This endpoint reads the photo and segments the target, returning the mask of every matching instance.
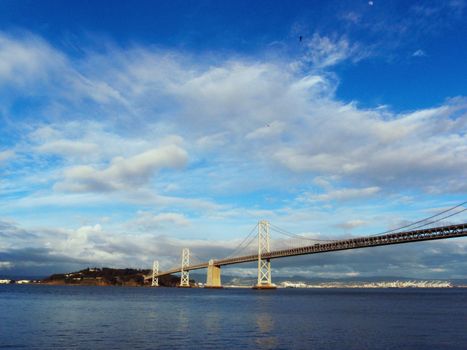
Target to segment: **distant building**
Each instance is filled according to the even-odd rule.
[[[285,281],[280,284],[280,286],[283,288],[306,288],[309,286],[303,282],[293,282]]]
[[[19,280],[15,282],[17,283],[15,284],[28,284],[32,282],[29,280]]]
[[[7,279],[0,279],[0,284],[10,284],[11,282],[11,280]]]
[[[292,282],[286,281],[281,283],[281,288],[452,288],[453,286],[451,282],[445,281],[393,281],[371,282],[327,282],[312,284],[308,284],[301,282]]]

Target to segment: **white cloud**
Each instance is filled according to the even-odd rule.
[[[97,224],[93,226],[82,226],[75,230],[69,231],[67,238],[62,247],[63,250],[70,251],[74,250],[77,251],[81,251],[86,250],[90,241],[92,241],[96,237],[102,236],[103,232],[102,228],[100,224]]]
[[[422,57],[426,56],[426,54],[423,50],[419,49],[417,50],[414,52],[413,52],[412,56],[415,57]]]
[[[0,164],[4,163],[5,162],[9,159],[13,158],[15,156],[15,152],[11,150],[0,151]]]
[[[373,196],[382,190],[378,187],[374,186],[373,187],[359,188],[347,188],[335,190],[332,190],[328,192],[323,194],[313,195],[309,195],[307,198],[314,201],[330,201],[334,200],[341,201],[365,198]]]
[[[280,167],[292,173],[300,183],[308,184],[310,177],[321,176],[334,177],[365,187],[377,186],[383,190],[393,187],[421,189],[432,193],[448,182],[452,191],[459,191],[467,168],[465,131],[467,127],[465,98],[453,99],[438,107],[401,114],[393,113],[386,109],[360,109],[356,103],[344,104],[334,97],[336,83],[325,74],[304,74],[281,62],[268,61],[260,62],[239,58],[226,61],[210,59],[208,66],[203,58],[190,57],[139,47],[127,50],[113,48],[103,54],[87,53],[78,63],[40,40],[31,40],[39,43],[65,63],[52,68],[46,64],[42,67],[51,91],[65,99],[71,94],[82,99],[96,94],[94,86],[111,86],[112,90],[105,94],[108,98],[98,97],[99,106],[67,104],[55,99],[53,111],[70,120],[77,119],[83,108],[91,115],[99,114],[99,120],[50,125],[44,124],[30,135],[36,152],[57,154],[67,158],[66,180],[56,187],[80,192],[93,189],[108,190],[126,187],[130,181],[115,173],[128,171],[124,161],[120,166],[118,155],[126,159],[157,146],[153,140],[175,133],[183,136],[186,147],[193,147],[198,159],[223,162],[216,187],[239,186],[232,176],[245,176],[231,166],[237,162],[256,164],[259,158],[265,173]],[[320,67],[329,67],[345,59],[358,60],[365,54],[345,38],[332,38],[316,35],[310,41],[311,56],[304,57]],[[62,80],[85,81],[90,83],[72,84],[68,92],[57,92],[55,86],[60,86]],[[27,48],[29,39],[9,40]],[[137,185],[147,182],[145,175],[134,177]],[[111,181],[101,181],[107,174]],[[111,162],[107,170],[103,164]]]
[[[270,123],[269,123],[264,126],[257,129],[249,133],[245,136],[246,139],[250,139],[252,140],[257,139],[261,139],[269,137],[271,137],[279,135],[283,132],[285,128],[285,124],[282,122],[278,121],[274,121]]]
[[[20,41],[10,36],[0,33],[0,85],[11,84],[18,86],[25,86],[28,82],[46,81],[48,76],[49,71],[59,67],[63,67],[63,56],[58,52],[37,36],[23,36]]]
[[[88,155],[93,154],[99,150],[99,148],[97,144],[78,141],[66,140],[58,140],[43,144],[36,148],[37,151],[43,153],[55,154],[65,156],[84,156]]]
[[[113,128],[105,121],[99,121],[89,120],[79,121],[71,120],[58,123],[42,123],[37,126],[27,136],[28,147],[30,147],[34,153],[59,155],[70,163],[89,163],[101,161],[109,161],[113,158],[119,156],[129,157],[130,156],[164,144],[169,144],[180,145],[184,141],[179,137],[164,133],[159,132],[155,129],[161,126],[152,124],[147,129],[147,133],[154,137],[139,137],[139,135],[128,135],[122,134]]]
[[[127,225],[133,229],[148,231],[162,228],[167,225],[174,226],[185,226],[189,225],[190,221],[185,215],[178,213],[167,212],[156,214],[149,212],[139,211],[136,219],[132,221]]]
[[[320,153],[314,154],[305,150],[300,150],[299,148],[283,147],[278,149],[274,155],[274,159],[289,169],[295,172],[312,172],[328,174],[338,174],[351,172],[358,169],[361,166],[358,162],[354,163],[349,162],[344,156],[331,153]]]
[[[58,130],[50,125],[46,125],[44,126],[38,127],[33,131],[30,133],[29,138],[34,142],[47,142],[53,139],[59,139],[62,135],[62,133]]]
[[[178,146],[174,145],[168,145],[146,151],[142,153],[128,158],[118,157],[114,158],[111,163],[107,168],[100,170],[90,166],[77,166],[66,169],[64,173],[65,180],[55,187],[60,190],[75,192],[103,192],[140,187],[149,181],[155,172],[163,168],[181,168],[186,164],[188,157],[187,152]]]
[[[206,151],[214,149],[216,149],[216,150],[220,147],[226,144],[228,140],[228,133],[226,132],[219,132],[221,133],[217,133],[209,135],[204,136],[197,139],[196,142],[197,146]]]
[[[334,226],[347,230],[349,230],[367,225],[367,222],[363,220],[358,219],[354,219],[352,220],[348,220],[348,221],[337,224]]]
[[[54,99],[56,103],[55,108],[61,109],[60,103],[64,103],[70,106],[74,104],[84,108],[90,101],[100,104],[110,104],[129,107],[122,95],[105,81],[100,80],[95,76],[86,76],[77,66],[77,62],[72,60],[65,54],[37,36],[27,33],[15,36],[0,32],[0,88],[5,88],[4,99],[8,99],[12,94],[11,88],[18,90],[26,89],[29,96],[39,95],[43,100],[49,98]]]
[[[275,152],[273,158],[294,172],[311,172],[330,176],[337,175],[352,180],[385,187],[398,184],[402,186],[422,186],[433,181],[437,186],[442,178],[444,182],[450,178],[458,178],[461,173],[465,175],[465,163],[467,165],[466,140],[462,133],[466,130],[467,119],[465,116],[467,104],[464,100],[448,102],[440,108],[418,111],[404,115],[392,115],[380,110],[368,111],[360,110],[352,105],[337,105],[328,101],[321,101],[321,106],[315,105],[310,117],[301,125],[301,129],[295,128],[288,136],[293,136],[290,143],[270,147]],[[424,173],[423,177],[416,176],[417,173]]]
[[[175,132],[183,136],[188,147],[195,147],[199,159],[210,153],[210,159],[225,160],[223,167],[238,160],[255,163],[260,157],[265,173],[278,166],[291,172],[304,183],[316,175],[332,176],[367,187],[377,186],[383,190],[392,186],[407,188],[416,187],[433,193],[443,183],[452,183],[451,188],[456,191],[467,166],[465,133],[467,104],[463,98],[450,100],[440,107],[403,114],[392,113],[386,109],[361,109],[355,103],[345,104],[334,98],[335,83],[326,75],[304,75],[279,62],[256,62],[245,59],[211,62],[207,66],[199,59],[140,47],[129,50],[114,48],[103,54],[89,53],[77,63],[38,39],[36,40],[67,64],[58,65],[53,71],[59,70],[63,79],[91,82],[71,86],[72,93],[79,96],[95,95],[94,86],[111,86],[113,91],[106,94],[109,99],[98,97],[95,101],[105,101],[97,108],[85,107],[92,115],[99,111],[100,122],[68,123],[67,130],[46,125],[31,135],[36,138],[35,151],[75,157],[66,172],[67,180],[56,187],[77,191],[86,191],[92,188],[106,190],[124,187],[130,182],[111,172],[117,172],[118,155],[126,159],[157,146],[150,140]],[[310,41],[311,56],[305,58],[322,67],[328,67],[345,59],[359,59],[362,53],[345,38],[332,38],[315,35]],[[219,180],[238,186],[231,178],[236,172],[226,167],[220,172],[227,174]],[[66,109],[66,116],[79,114],[73,104],[59,107]],[[130,125],[134,136],[130,136],[126,128],[122,134],[116,126],[123,120],[124,126]],[[54,74],[49,73],[46,80],[52,85],[61,85]],[[135,179],[136,184],[145,183],[146,175]],[[15,40],[22,47],[27,47],[28,40]],[[104,175],[110,175],[110,181],[102,182]],[[102,165],[112,160],[108,170]],[[114,123],[115,114],[123,116]],[[44,72],[53,69],[45,65]],[[423,171],[424,177],[416,176]],[[80,134],[75,131],[88,130]]]

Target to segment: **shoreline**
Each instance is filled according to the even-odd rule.
[[[299,290],[310,289],[314,290],[321,289],[463,289],[467,288],[467,285],[437,286],[398,286],[378,286],[356,285],[352,286],[348,285],[336,286],[320,286],[312,285],[308,286],[290,287],[291,286],[286,287],[278,285],[276,289],[301,289]],[[142,288],[148,288],[157,289],[161,288],[166,289],[177,289],[177,287],[161,286],[157,287],[153,287],[149,285],[141,285],[129,284],[125,285],[101,284],[82,284],[60,283],[52,283],[32,282],[30,283],[6,283],[0,284],[0,288],[4,286],[18,285],[50,286],[85,287],[119,287]],[[253,286],[233,285],[226,285],[221,289],[253,289]],[[203,287],[194,286],[190,289],[212,289]]]

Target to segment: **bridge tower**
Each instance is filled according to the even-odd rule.
[[[257,289],[275,289],[276,287],[271,281],[271,272],[270,259],[266,258],[267,259],[263,258],[263,255],[270,252],[270,238],[269,221],[261,220],[258,225],[258,278],[257,285],[252,288]]]
[[[159,279],[160,278],[156,277],[159,273],[159,261],[156,261],[156,259],[153,263],[152,279],[152,283],[151,286],[154,287],[158,287],[159,285]]]
[[[189,273],[190,272],[185,269],[190,265],[189,259],[190,261],[190,253],[188,248],[184,248],[182,251],[182,256],[181,275],[181,279],[179,287],[189,288],[190,287],[189,280]]]

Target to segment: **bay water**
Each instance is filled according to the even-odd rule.
[[[219,290],[197,289],[18,285],[0,285],[0,349],[359,349],[467,349],[467,289],[456,288],[450,289],[282,289],[261,291],[246,289],[227,289]]]

